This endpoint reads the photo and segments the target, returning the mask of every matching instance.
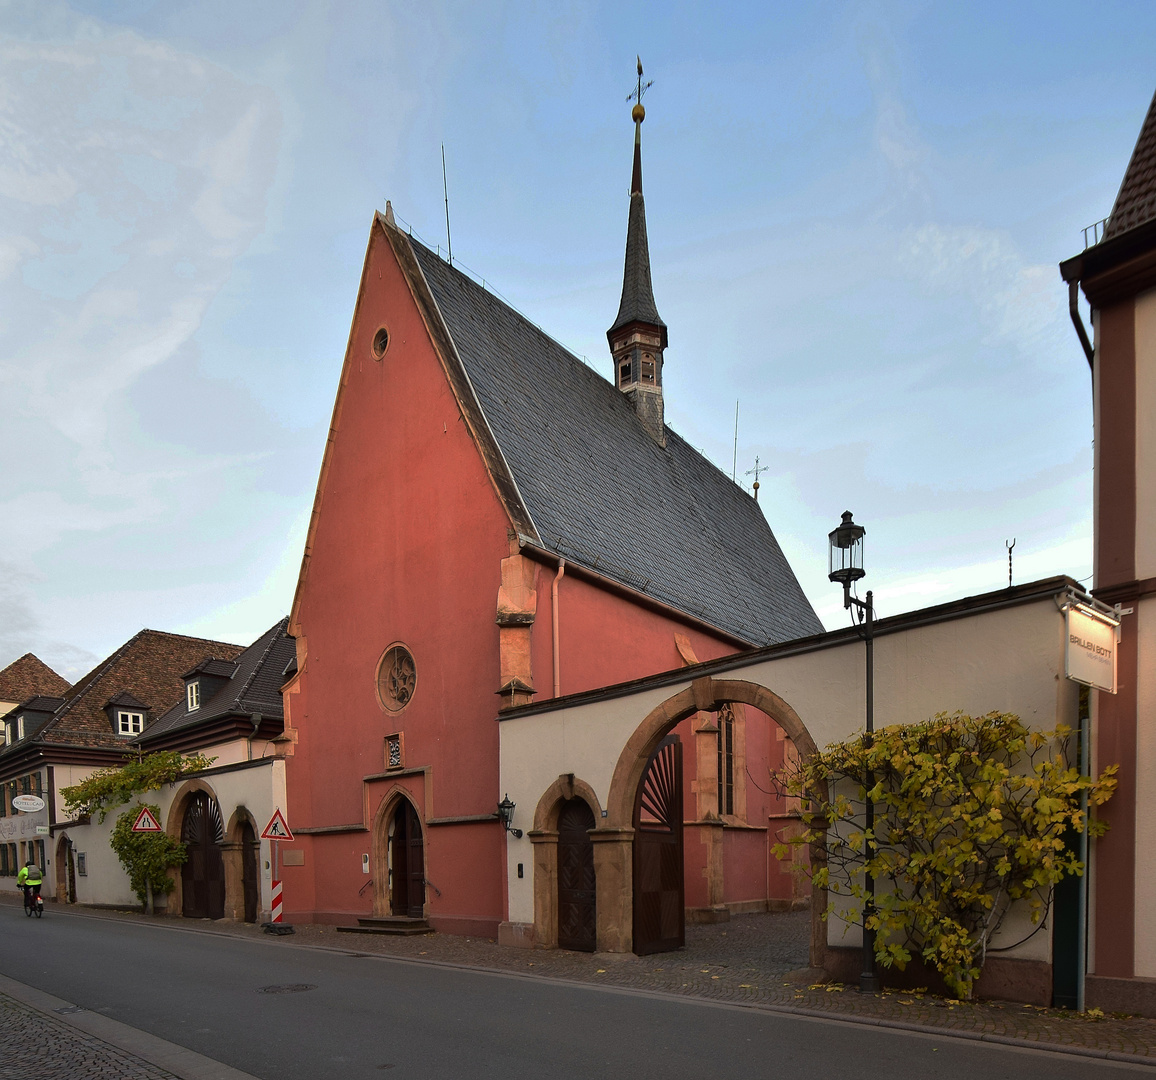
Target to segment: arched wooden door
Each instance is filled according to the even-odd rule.
[[[255,923],[258,917],[259,895],[258,881],[259,843],[251,822],[245,821],[241,824],[240,837],[242,848],[242,879],[244,906],[244,921]]]
[[[224,839],[223,823],[218,803],[205,792],[199,791],[193,794],[185,811],[181,837],[187,848],[187,860],[182,867],[183,916],[193,918],[219,919],[224,917],[225,894],[224,865],[220,845]]]
[[[670,735],[661,741],[646,764],[636,797],[633,821],[633,948],[637,955],[676,950],[684,945],[685,931],[683,848],[682,748],[678,735]]]
[[[425,896],[424,861],[424,845],[420,822],[414,808],[403,798],[394,812],[389,831],[389,863],[391,875],[391,910],[394,915],[423,919]]]
[[[559,815],[557,864],[558,870],[558,945],[563,948],[592,952],[596,949],[596,884],[592,840],[589,833],[595,826],[594,813],[584,799],[574,797],[564,803]]]

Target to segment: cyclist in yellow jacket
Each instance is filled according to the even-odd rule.
[[[40,892],[43,879],[42,871],[33,860],[29,860],[17,875],[17,883],[23,890],[25,898],[25,907],[33,906],[35,898]]]

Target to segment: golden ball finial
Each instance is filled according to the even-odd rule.
[[[633,122],[640,123],[645,119],[645,110],[641,103],[637,103],[633,106],[632,113]]]

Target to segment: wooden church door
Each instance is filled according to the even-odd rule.
[[[242,881],[244,908],[244,918],[246,922],[255,923],[258,917],[259,891],[258,883],[259,869],[259,843],[251,823],[244,821],[241,828],[242,860]]]
[[[391,857],[391,910],[394,915],[423,918],[425,894],[424,863],[424,843],[420,823],[415,812],[408,802],[403,799],[399,803],[394,815],[390,837]]]
[[[676,950],[684,944],[685,915],[684,900],[682,766],[682,746],[678,735],[670,735],[660,742],[647,763],[637,793],[633,821],[633,950],[639,955]]]
[[[596,949],[596,886],[592,840],[588,832],[596,826],[593,812],[584,799],[574,798],[565,802],[559,816],[557,865],[558,873],[558,945],[563,948],[591,952]]]
[[[224,865],[220,845],[223,840],[223,825],[219,805],[205,792],[201,791],[194,794],[186,809],[183,822],[181,838],[187,847],[187,860],[182,867],[183,916],[193,918],[221,919],[224,915],[225,892]]]

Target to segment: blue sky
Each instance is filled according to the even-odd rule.
[[[885,615],[1005,585],[1005,540],[1016,537],[1016,580],[1091,573],[1091,418],[1088,368],[1071,328],[1056,263],[1082,248],[1082,227],[1107,215],[1152,94],[1156,7],[1149,4],[576,4],[0,3],[0,522],[0,665],[30,649],[73,678],[144,625],[248,643],[289,608],[370,222],[385,201],[430,244],[445,243],[440,147],[445,144],[455,258],[608,377],[605,331],[618,307],[633,131],[626,99],[639,51],[654,85],[646,99],[644,174],[656,300],[671,333],[665,371],[668,422],[729,473],[736,399],[740,402],[738,472],[766,463],[759,499],[810,598],[830,628],[846,618],[826,574],[826,534],[847,507],[868,527],[868,580]]]

